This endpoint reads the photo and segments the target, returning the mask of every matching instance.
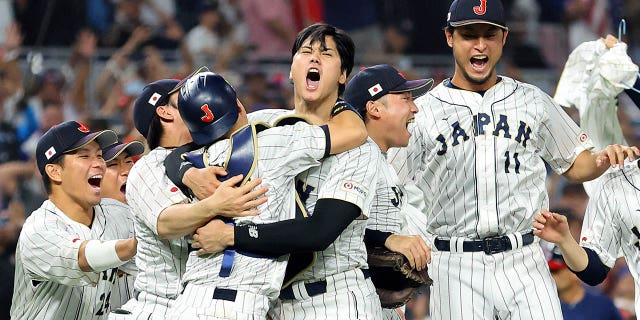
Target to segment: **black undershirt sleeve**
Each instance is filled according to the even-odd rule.
[[[276,256],[290,253],[320,251],[326,249],[342,232],[349,224],[359,216],[361,212],[360,208],[353,204],[345,201],[333,199],[321,199],[317,201],[313,215],[306,218],[286,220],[268,224],[256,225],[258,237],[250,237],[249,232],[249,226],[235,226],[234,234],[235,249],[270,256]]]
[[[370,229],[366,229],[365,232],[364,242],[367,247],[380,247],[385,248],[385,243],[388,237],[392,235],[392,233],[391,232],[387,232],[376,230]]]
[[[602,262],[596,252],[591,249],[582,247],[587,252],[588,260],[588,264],[586,268],[582,271],[578,272],[574,271],[569,268],[572,272],[578,276],[582,281],[591,286],[595,286],[603,282],[609,272],[610,268],[603,263]]]
[[[635,104],[639,109],[640,107],[640,93],[631,89],[626,89],[625,92]],[[640,90],[640,77],[638,78],[637,78],[635,84],[634,82],[633,88]]]

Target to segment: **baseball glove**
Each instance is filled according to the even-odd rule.
[[[383,308],[396,308],[405,304],[412,296],[416,288],[425,285],[431,285],[433,281],[429,276],[426,268],[420,271],[412,268],[407,258],[403,255],[399,253],[390,251],[384,248],[377,247],[375,248],[368,248],[368,263],[372,281],[375,286]]]

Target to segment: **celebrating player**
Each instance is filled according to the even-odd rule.
[[[37,164],[49,197],[26,221],[20,234],[16,254],[16,273],[11,312],[12,319],[105,319],[108,313],[111,291],[118,268],[136,253],[136,243],[134,238],[120,240],[105,238],[111,228],[116,227],[108,212],[100,205],[101,195],[100,183],[105,173],[105,163],[102,156],[102,148],[115,143],[117,138],[114,132],[108,130],[93,132],[84,124],[74,121],[68,121],[50,128],[38,141],[36,150]]]
[[[635,281],[636,292],[635,306],[636,314],[640,314],[640,292],[639,287],[640,257],[638,250],[640,216],[638,215],[640,199],[640,175],[639,160],[628,164],[620,170],[609,172],[602,176],[601,181],[595,193],[589,200],[586,211],[579,245],[570,234],[566,217],[546,210],[534,216],[534,233],[543,239],[557,244],[569,269],[577,275],[581,280],[590,285],[595,286],[603,281],[619,256],[620,251],[624,257]]]
[[[233,176],[226,182],[211,196],[197,203],[188,203],[188,198],[166,177],[163,161],[173,148],[190,142],[192,138],[177,109],[177,92],[183,84],[175,80],[158,80],[146,86],[134,106],[134,120],[137,130],[146,137],[151,151],[136,162],[129,174],[126,191],[126,198],[134,213],[136,238],[138,239],[138,254],[136,264],[139,270],[134,286],[134,298],[120,308],[111,312],[109,319],[164,319],[168,309],[182,290],[180,282],[188,254],[188,245],[185,236],[217,215],[234,216],[255,215],[258,211],[251,209],[267,200],[263,198],[252,200],[266,192],[266,188],[260,188],[255,191],[250,191],[260,183],[260,178],[238,188],[231,187],[242,178]]]
[[[337,104],[332,120],[325,126],[313,126],[301,120],[295,124],[263,130],[253,124],[249,124],[244,108],[236,98],[235,90],[219,75],[209,72],[194,75],[180,91],[178,105],[183,118],[189,128],[196,145],[207,145],[204,160],[206,164],[236,168],[240,164],[247,163],[244,181],[260,177],[269,186],[268,201],[259,207],[261,212],[259,216],[234,219],[237,225],[251,225],[295,218],[296,209],[295,176],[313,166],[318,166],[321,160],[329,155],[344,151],[362,144],[366,138],[366,129],[355,109],[347,113],[349,106],[343,103]],[[287,259],[276,257],[262,257],[240,252],[233,254],[228,251],[221,254],[199,257],[194,251],[190,254],[183,279],[184,293],[178,299],[169,317],[173,319],[192,319],[209,316],[219,319],[235,319],[243,317],[258,319],[266,318],[269,307],[276,300],[284,278]],[[193,246],[198,247],[199,234],[195,234]],[[254,150],[255,154],[247,156],[246,147]],[[225,265],[225,261],[231,261],[232,266]]]
[[[252,226],[227,226],[218,221],[198,230],[198,234],[217,236],[219,241],[207,244],[201,243],[207,252],[216,252],[221,247],[234,245],[236,249],[268,255],[282,255],[295,252],[318,251],[315,264],[282,290],[279,301],[269,315],[276,319],[330,319],[347,318],[380,319],[382,313],[379,300],[367,269],[367,255],[363,240],[366,223],[374,194],[378,168],[374,159],[378,148],[372,141],[368,141],[360,147],[326,158],[319,167],[315,167],[296,176],[296,189],[310,217]],[[290,77],[294,85],[295,114],[304,115],[317,125],[325,124],[330,120],[332,110],[339,96],[344,90],[345,84],[354,62],[354,45],[352,40],[345,32],[330,25],[320,23],[309,26],[299,33],[293,46]],[[250,121],[266,121],[270,123],[292,111],[270,109],[247,114]]]
[[[410,202],[414,196],[420,197],[426,219],[426,234],[432,236],[433,250],[429,270],[434,281],[430,306],[432,316],[437,319],[481,318],[486,319],[517,317],[521,319],[562,319],[560,304],[542,251],[530,230],[532,215],[549,205],[545,182],[546,173],[544,160],[558,173],[575,183],[599,177],[611,164],[622,164],[625,158],[640,154],[639,149],[613,145],[598,153],[593,153],[591,140],[550,97],[537,88],[497,74],[496,68],[508,35],[502,4],[499,0],[456,0],[451,5],[444,32],[455,61],[454,75],[414,102],[419,108],[408,147],[390,153],[389,159],[403,182],[418,186],[419,194],[408,193]]]
[[[109,213],[109,220],[115,226],[108,231],[114,235],[109,235],[109,238],[131,238],[135,237],[133,215],[130,208],[127,204],[125,197],[125,191],[127,179],[130,170],[133,165],[133,156],[144,154],[144,145],[138,141],[134,141],[127,143],[118,142],[103,148],[103,158],[106,163],[106,170],[101,182],[102,199],[100,205],[104,209]],[[137,272],[134,259],[133,258],[119,268],[117,279],[111,294],[110,304],[112,309],[118,308],[132,298],[133,292],[133,286]]]
[[[376,195],[367,224],[365,240],[367,247],[385,247],[390,250],[405,255],[414,269],[423,270],[430,255],[430,249],[419,235],[405,235],[405,225],[414,221],[407,221],[402,211],[404,202],[404,193],[397,183],[398,179],[394,170],[386,163],[386,154],[389,148],[407,146],[411,135],[406,127],[414,121],[415,115],[418,111],[413,99],[423,95],[432,87],[433,79],[426,79],[407,81],[399,71],[389,65],[378,65],[361,70],[347,85],[344,96],[345,100],[357,108],[364,117],[369,136],[378,146],[380,151],[375,159],[378,163],[381,173],[378,177]],[[392,318],[392,311],[385,309],[385,314]]]

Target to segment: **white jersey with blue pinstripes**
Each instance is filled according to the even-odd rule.
[[[613,267],[617,258],[621,256],[625,257],[629,270],[635,281],[635,304],[636,314],[640,313],[640,232],[640,171],[637,161],[627,164],[624,169],[610,172],[600,178],[599,185],[594,194],[589,200],[582,229],[580,245],[594,250],[604,264],[611,268]]]
[[[545,161],[560,175],[570,168],[578,154],[593,147],[590,139],[561,108],[547,95],[537,88],[503,76],[501,81],[481,95],[475,92],[451,88],[442,83],[427,94],[414,100],[419,109],[414,122],[409,128],[412,134],[408,148],[390,149],[389,160],[396,170],[402,183],[412,181],[421,190],[427,218],[427,232],[441,237],[452,237],[479,238],[516,232],[527,232],[531,227],[532,215],[548,205]]]
[[[171,150],[160,147],[151,151],[136,162],[129,173],[127,184],[126,197],[134,215],[135,223],[135,232],[138,242],[136,258],[136,264],[139,269],[134,286],[137,291],[146,292],[145,297],[153,300],[153,296],[160,297],[155,303],[166,304],[166,299],[175,299],[182,290],[180,281],[185,269],[186,260],[188,255],[188,244],[184,237],[170,240],[162,239],[158,236],[157,225],[158,217],[163,210],[174,204],[185,203],[188,199],[170,180],[165,174],[164,160]],[[146,301],[152,304],[155,301]]]
[[[91,228],[72,220],[61,211],[51,201],[46,200],[39,209],[33,212],[25,222],[19,238],[16,254],[15,284],[11,310],[11,319],[57,319],[61,320],[76,319],[106,319],[110,306],[109,300],[117,272],[115,268],[98,273],[94,272],[83,272],[78,265],[78,251],[81,243],[85,240],[98,239],[113,240],[105,237],[106,231],[114,227],[108,217],[109,213],[105,212],[100,205],[94,207],[94,217]]]
[[[251,178],[263,178],[263,184],[269,187],[267,194],[268,202],[258,207],[260,214],[254,217],[235,218],[236,225],[262,224],[295,218],[296,206],[295,199],[294,179],[297,174],[319,164],[329,146],[323,129],[302,122],[293,125],[268,129],[258,133],[256,166]],[[190,253],[183,281],[185,285],[192,284],[204,286],[227,288],[259,294],[275,300],[281,288],[286,266],[286,256],[273,259],[249,257],[238,253],[234,256],[233,266],[229,277],[219,277],[223,253],[201,257],[194,252]],[[208,147],[206,162],[212,166],[224,166],[229,156],[229,140],[222,140]]]

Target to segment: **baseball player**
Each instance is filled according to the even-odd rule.
[[[401,73],[390,65],[377,65],[362,70],[351,79],[346,88],[344,96],[345,100],[356,107],[365,118],[365,122],[369,136],[378,146],[380,150],[375,159],[378,163],[381,173],[377,178],[376,195],[367,224],[365,239],[366,247],[385,247],[392,251],[399,252],[406,256],[412,267],[422,270],[430,257],[430,249],[420,236],[404,233],[406,223],[403,210],[404,194],[401,186],[397,185],[397,177],[394,170],[386,163],[386,154],[390,147],[406,147],[411,136],[406,127],[414,121],[414,117],[418,110],[413,99],[423,95],[432,87],[433,79],[424,79],[407,81]],[[384,309],[385,318],[390,319],[399,318],[395,310]]]
[[[621,170],[614,170],[603,175],[594,195],[589,200],[585,215],[579,245],[570,234],[566,216],[544,210],[534,216],[534,234],[545,240],[555,243],[561,251],[568,268],[587,284],[594,286],[602,282],[605,278],[619,256],[624,256],[630,271],[635,281],[635,306],[636,314],[640,314],[640,289],[638,277],[640,270],[640,256],[639,250],[640,232],[636,226],[640,225],[640,218],[638,214],[640,207],[640,174],[639,161],[627,163]]]
[[[259,216],[235,219],[236,225],[253,225],[295,218],[296,204],[294,177],[309,168],[320,164],[320,160],[332,153],[341,152],[363,143],[366,138],[366,130],[356,110],[351,108],[352,112],[341,112],[351,107],[345,104],[338,104],[334,110],[332,120],[325,126],[313,126],[304,122],[252,133],[253,138],[243,138],[244,133],[259,129],[254,125],[249,123],[243,106],[237,100],[235,91],[221,76],[207,71],[194,76],[180,92],[179,101],[180,111],[197,145],[207,145],[203,160],[209,165],[231,166],[238,162],[254,162],[247,174],[246,179],[261,177],[269,189],[267,202],[261,206]],[[168,317],[174,319],[203,319],[208,316],[220,319],[236,319],[241,318],[264,319],[270,306],[277,299],[285,274],[287,257],[259,257],[236,253],[232,259],[232,267],[226,276],[223,272],[228,252],[203,257],[191,252],[183,278],[184,292],[177,300]],[[244,149],[246,144],[256,151],[252,157],[241,156],[241,160],[236,159],[234,153]],[[193,246],[197,248],[200,235],[195,234]]]
[[[286,283],[278,301],[270,313],[270,317],[277,319],[380,319],[382,311],[379,300],[367,269],[367,255],[363,240],[366,222],[373,199],[378,168],[377,163],[371,161],[379,151],[377,146],[370,140],[360,147],[326,158],[320,166],[309,169],[296,177],[296,189],[303,204],[310,216],[305,219],[298,219],[251,226],[227,226],[218,221],[198,230],[198,234],[205,234],[218,237],[218,241],[210,243],[210,247],[203,243],[203,252],[216,252],[221,247],[234,245],[235,249],[269,255],[280,255],[299,252],[318,251],[315,264],[292,282]],[[306,115],[315,125],[323,125],[329,120],[332,108],[342,92],[353,65],[354,48],[353,41],[345,32],[330,25],[320,23],[309,26],[299,33],[293,46],[290,77],[294,85],[295,114]],[[252,113],[248,115],[250,121],[265,121],[269,123],[292,111],[271,109]]]
[[[120,240],[105,238],[110,229],[115,227],[108,211],[99,204],[101,199],[101,181],[105,172],[105,163],[102,156],[102,148],[115,143],[117,138],[114,132],[108,130],[93,132],[84,124],[74,121],[68,121],[50,128],[38,141],[36,152],[37,164],[49,197],[26,221],[19,237],[16,254],[16,272],[11,314],[12,319],[105,319],[109,311],[111,290],[119,267],[136,253],[136,243],[134,238]]]
[[[126,199],[134,214],[135,232],[138,243],[138,254],[135,262],[139,270],[134,285],[134,297],[119,309],[111,312],[109,319],[164,319],[168,309],[182,290],[180,283],[188,253],[188,245],[184,236],[191,233],[197,228],[219,214],[232,216],[255,215],[258,211],[250,209],[267,200],[259,197],[267,188],[259,188],[254,191],[249,192],[260,183],[259,179],[238,188],[232,188],[233,184],[240,181],[241,177],[232,177],[226,182],[211,196],[198,203],[189,203],[188,198],[166,177],[163,162],[172,149],[192,141],[191,136],[177,109],[177,92],[183,84],[175,80],[158,80],[146,86],[134,105],[134,122],[137,130],[146,137],[151,151],[136,162],[129,173],[126,191]]]
[[[101,206],[109,212],[109,220],[113,223],[114,227],[109,230],[105,235],[111,238],[131,238],[135,237],[133,216],[130,208],[127,204],[125,197],[126,184],[129,171],[133,165],[133,156],[144,154],[144,144],[138,141],[133,141],[128,143],[117,142],[103,149],[103,158],[106,163],[106,170],[101,182],[102,197]],[[111,293],[111,300],[110,304],[112,309],[118,308],[132,298],[133,292],[133,286],[137,272],[134,259],[133,258],[119,268],[115,285]]]
[[[562,319],[559,300],[542,251],[531,231],[531,220],[535,212],[548,206],[545,163],[571,181],[580,182],[598,177],[612,164],[622,164],[625,156],[638,155],[638,149],[613,145],[598,153],[591,152],[592,144],[589,138],[550,97],[537,88],[497,74],[495,69],[508,35],[502,4],[499,0],[456,0],[451,4],[444,33],[448,44],[453,50],[455,68],[453,77],[442,82],[427,94],[415,100],[419,112],[410,130],[412,134],[408,147],[390,152],[389,158],[403,183],[415,184],[420,192],[408,196],[421,198],[426,216],[425,234],[430,237],[433,250],[428,270],[434,281],[429,309],[434,319],[464,319],[471,318],[494,319]]]

